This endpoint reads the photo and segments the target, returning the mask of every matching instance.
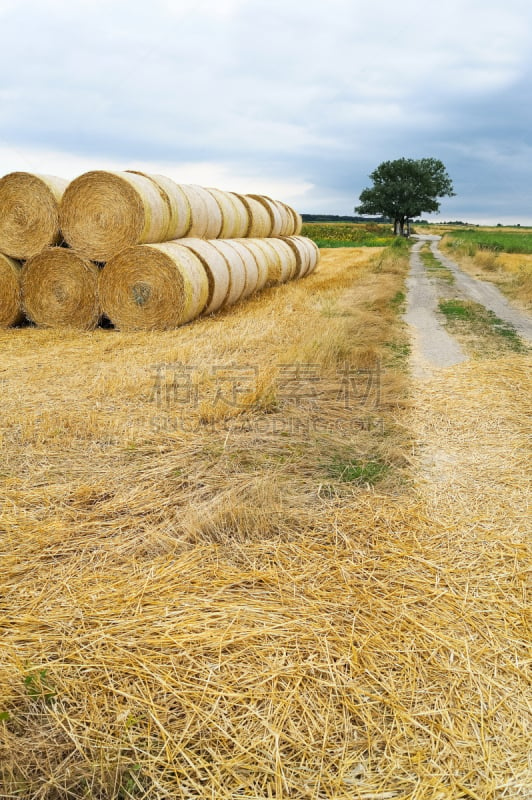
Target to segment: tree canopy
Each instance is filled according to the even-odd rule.
[[[405,222],[424,213],[438,212],[440,206],[438,199],[445,196],[454,196],[453,185],[444,165],[440,160],[433,158],[412,159],[403,158],[393,161],[384,161],[369,176],[373,182],[373,186],[362,191],[359,198],[360,204],[354,208],[355,213],[366,214],[382,214],[394,220],[394,233],[404,235]]]

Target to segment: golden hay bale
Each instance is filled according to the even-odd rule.
[[[45,327],[70,327],[86,330],[94,329],[97,325],[100,317],[98,294],[98,267],[72,250],[59,247],[51,247],[27,260],[22,269],[21,282],[23,307],[27,317],[37,325]]]
[[[157,184],[143,174],[123,172],[93,171],[83,174],[70,183],[64,194],[59,210],[61,230],[68,244],[81,255],[95,261],[105,261],[126,247],[142,243],[160,242],[164,240],[169,226],[170,212]]]
[[[212,313],[224,305],[229,293],[231,278],[227,262],[223,255],[213,245],[211,241],[195,238],[183,238],[179,243],[188,248],[201,260],[207,274],[209,289],[207,303],[203,313],[208,314]]]
[[[0,179],[0,251],[14,259],[26,259],[39,252],[46,247],[60,242],[61,238],[58,207],[69,181],[58,177],[21,172],[12,172]]]
[[[162,241],[169,241],[181,238],[188,234],[192,224],[191,209],[190,204],[182,187],[170,178],[159,174],[150,174],[127,170],[134,174],[142,175],[152,181],[157,187],[162,198],[168,209],[168,225]]]
[[[186,195],[190,203],[192,223],[187,235],[193,237],[208,239],[218,238],[222,229],[223,220],[220,208],[213,195],[203,187],[193,184],[180,184],[181,188]]]
[[[314,271],[319,263],[320,257],[320,251],[318,247],[314,241],[306,237],[297,237],[304,242],[309,251],[310,257],[310,264],[308,269],[305,274],[307,275]]]
[[[23,320],[21,296],[20,277],[20,272],[21,268],[18,262],[0,253],[0,328],[12,326]]]
[[[249,248],[242,242],[233,240],[226,240],[229,247],[233,248],[241,256],[245,269],[245,283],[240,300],[248,297],[256,291],[259,280],[259,269],[257,261]]]
[[[246,287],[246,267],[242,255],[234,248],[230,246],[228,240],[214,240],[210,242],[225,258],[230,274],[230,287],[224,305],[231,305],[237,302],[242,296]]]
[[[271,236],[272,224],[270,214],[264,205],[253,197],[249,195],[237,195],[246,208],[249,218],[249,226],[245,237],[265,238]]]
[[[268,279],[269,283],[283,283],[295,277],[297,273],[297,261],[296,256],[293,250],[286,242],[279,238],[271,238],[268,241],[279,256],[279,268],[272,266],[270,270]]]
[[[201,314],[207,303],[209,292],[208,278],[201,261],[190,249],[175,241],[165,243],[140,245],[127,248],[114,256],[105,266],[100,274],[99,289],[102,310],[117,328],[124,330],[160,330],[174,328],[192,320]]]
[[[257,201],[265,208],[270,219],[270,231],[269,236],[278,237],[284,229],[284,217],[285,211],[281,208],[277,202],[266,196],[253,194],[248,196]]]
[[[224,239],[243,237],[245,236],[249,227],[249,215],[242,201],[233,193],[213,188],[208,188],[207,191],[214,197],[220,208],[222,215],[222,226],[218,237]]]
[[[264,281],[263,286],[270,286],[279,282],[279,277],[282,273],[281,254],[272,244],[273,239],[269,238],[254,238],[249,240],[254,243],[254,248],[260,250],[263,254],[266,260],[266,265],[267,273]]]
[[[269,263],[269,257],[265,249],[260,245],[266,240],[251,238],[239,238],[232,241],[238,242],[246,247],[252,254],[255,260],[257,267],[257,280],[256,291],[263,289],[266,285],[268,281]],[[271,251],[274,256],[275,254]]]
[[[307,274],[311,265],[311,253],[307,243],[308,240],[303,240],[303,237],[292,236],[288,237],[282,237],[282,241],[286,242],[290,246],[294,253],[296,258],[296,272],[294,276],[296,278],[300,278]]]

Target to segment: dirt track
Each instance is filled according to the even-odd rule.
[[[431,373],[433,368],[451,367],[468,359],[458,342],[447,331],[443,325],[441,315],[437,312],[438,298],[437,282],[430,277],[419,255],[421,249],[426,242],[430,242],[432,253],[444,267],[451,271],[454,279],[454,288],[459,297],[479,303],[495,313],[499,318],[512,325],[520,336],[528,342],[532,342],[532,320],[528,315],[514,307],[495,286],[469,276],[459,269],[456,263],[441,253],[437,245],[440,236],[419,236],[412,249],[410,263],[410,272],[407,282],[408,294],[405,318],[411,327],[413,343],[412,360],[412,369],[414,377],[425,377]]]

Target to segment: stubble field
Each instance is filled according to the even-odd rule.
[[[400,316],[408,256],[398,247],[323,250],[321,267],[308,279],[269,290],[231,310],[167,333],[61,332],[23,328],[0,333],[2,397],[1,526],[0,796],[8,798],[341,798],[435,800],[526,798],[531,785],[527,730],[528,656],[525,442],[530,379],[525,356],[507,355],[460,366],[440,380],[415,387],[408,373],[408,335]]]

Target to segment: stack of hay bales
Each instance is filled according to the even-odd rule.
[[[119,329],[170,329],[235,303],[268,286],[307,275],[316,267],[320,253],[312,241],[301,236],[301,216],[286,204],[262,195],[244,195],[195,185],[179,184],[167,177],[136,172],[91,171],[80,176],[69,184],[61,179],[12,172],[0,181],[0,250],[8,259],[0,265],[0,325],[11,325],[18,321],[22,312],[37,325],[94,328],[104,314]]]

